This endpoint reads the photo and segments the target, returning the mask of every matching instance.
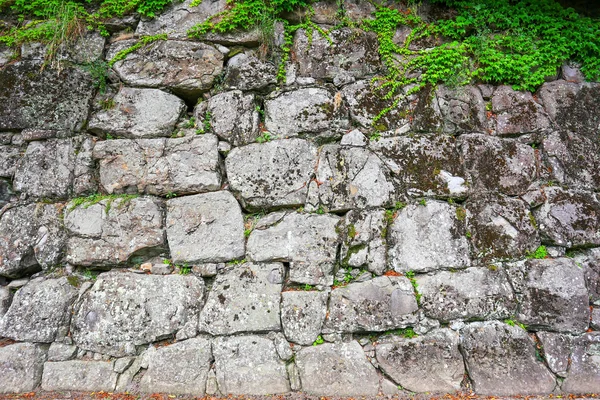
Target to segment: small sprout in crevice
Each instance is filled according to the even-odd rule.
[[[261,135],[256,138],[256,141],[259,143],[263,143],[268,142],[277,138],[276,136],[272,135],[271,134],[271,133],[267,131],[263,131]]]
[[[548,257],[548,253],[546,247],[542,245],[537,248],[534,252],[529,252],[526,254],[526,258],[531,259],[543,259]]]
[[[373,133],[370,137],[369,140],[374,141],[379,141],[381,138],[381,134],[379,132],[375,132],[377,133]]]
[[[424,198],[422,198],[419,202],[418,204],[422,206],[426,206],[427,204],[427,200]]]
[[[320,345],[324,343],[324,340],[322,336],[320,334],[315,341],[314,341],[312,345],[315,346]]]
[[[168,199],[172,199],[171,198],[177,197],[177,194],[173,192],[169,192],[164,196]]]

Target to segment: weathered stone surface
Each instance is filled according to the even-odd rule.
[[[113,362],[99,361],[89,361],[71,360],[73,361],[55,362],[48,362],[44,364],[44,369],[42,379],[42,389],[48,391],[72,390],[83,391],[105,391],[110,392],[114,390],[117,382],[118,374],[113,371]]]
[[[326,344],[304,348],[296,354],[296,360],[302,384],[302,390],[310,395],[323,396],[342,396],[346,397],[361,396],[375,396],[379,390],[379,378],[375,369],[367,359],[359,343],[353,341],[348,343]]]
[[[122,87],[112,100],[115,107],[98,111],[91,118],[88,125],[90,131],[104,136],[108,135],[121,138],[147,138],[171,136],[177,121],[186,108],[185,104],[182,100],[175,96],[157,89],[142,89]]]
[[[0,275],[12,278],[16,278],[35,271],[55,265],[61,258],[66,238],[60,219],[60,214],[64,205],[60,203],[50,204],[35,203],[9,209],[0,216]]]
[[[370,271],[378,275],[383,275],[387,266],[387,258],[386,237],[387,221],[385,217],[385,210],[380,209],[378,210],[369,210],[362,211],[352,210],[347,213],[344,219],[342,229],[343,235],[343,239],[340,256],[343,263],[351,267],[357,268],[365,266]]]
[[[224,395],[260,395],[286,393],[290,391],[285,364],[279,357],[272,341],[259,336],[239,336],[235,337],[224,337],[215,339],[213,346],[216,374],[219,390]]]
[[[89,152],[94,143],[90,137],[79,137],[75,139],[52,139],[45,141],[38,141],[29,143],[28,147],[15,172],[13,184],[14,190],[24,193],[35,198],[66,198],[71,195],[78,195],[94,189],[92,183],[85,184],[84,179],[89,180],[93,173],[91,159]]]
[[[390,206],[395,194],[395,190],[390,171],[377,155],[367,149],[355,147],[345,147],[337,145],[326,145],[321,148],[316,173],[319,200],[323,207],[331,211],[344,211],[354,208],[369,208]]]
[[[172,275],[162,276],[112,272],[99,275],[93,286],[76,305],[71,327],[72,339],[81,348],[118,357],[135,354],[135,346],[152,342],[171,336],[184,327],[186,323],[195,321],[203,304],[204,286],[203,281],[191,275]]]
[[[4,105],[0,108],[0,130],[6,129],[11,130],[31,128],[62,129],[73,131],[81,130],[88,116],[88,109],[94,94],[93,80],[89,73],[80,68],[65,65],[61,72],[48,68],[41,71],[41,62],[20,61],[9,65],[0,70],[0,104]]]
[[[581,394],[588,393],[596,393],[600,391],[600,381],[598,378],[600,375],[600,360],[599,356],[600,342],[600,333],[596,332],[591,332],[578,337],[573,340],[573,352],[571,356],[571,364],[569,369],[569,373],[562,386],[562,390],[569,393],[577,393]]]
[[[9,346],[0,347],[0,393],[14,393],[29,392],[35,389],[41,382],[43,366],[46,359],[47,351],[47,346],[43,346],[30,343],[17,343]]]
[[[107,39],[98,32],[94,31],[89,31],[85,32],[80,32],[77,36],[74,41],[68,40],[63,41],[59,46],[56,57],[60,61],[70,61],[76,64],[85,65],[101,59],[103,54],[105,44]]]
[[[586,136],[581,134],[563,131],[559,132],[554,132],[546,137],[542,143],[544,155],[551,169],[551,176],[560,184],[567,185],[572,188],[578,188],[588,190],[596,190],[600,188],[600,138],[597,136]]]
[[[254,261],[279,261],[290,262],[289,278],[291,282],[314,285],[318,284],[333,285],[333,273],[336,257],[336,250],[339,239],[336,227],[339,221],[339,217],[328,215],[320,215],[296,213],[278,213],[269,215],[261,220],[250,235],[248,242],[247,257]]]
[[[377,361],[384,372],[403,388],[413,392],[445,393],[460,390],[465,371],[463,359],[458,349],[459,335],[455,332],[448,329],[437,329],[423,336],[410,339],[394,337],[375,346],[376,350]]]
[[[410,196],[429,196],[459,198],[464,197],[467,193],[467,188],[465,184],[465,174],[462,163],[454,138],[446,136],[439,136],[424,135],[412,137],[397,137],[383,138],[377,141],[371,141],[369,147],[380,155],[393,174],[397,176],[400,184]]]
[[[320,333],[326,316],[329,293],[318,291],[286,291],[281,294],[281,320],[284,333],[287,339],[292,342],[302,345],[311,345],[316,340]]]
[[[517,142],[483,134],[462,135],[459,140],[470,186],[474,191],[495,191],[512,196],[524,194],[532,182],[537,178],[538,170],[535,150],[531,147]]]
[[[530,92],[519,92],[514,90],[509,86],[500,86],[494,92],[492,99],[492,110],[495,115],[496,121],[496,134],[502,136],[518,135],[535,132],[540,132],[551,128],[552,124],[548,116],[542,106],[536,102]]]
[[[441,114],[444,120],[443,131],[451,134],[480,132],[487,133],[489,128],[486,117],[485,103],[480,90],[475,86],[468,85],[454,89],[442,85],[436,89],[436,96]]]
[[[8,144],[0,144],[0,177],[12,178],[15,173],[17,167],[20,159],[22,155],[23,150],[20,146],[16,146]]]
[[[562,377],[565,377],[569,368],[573,337],[569,335],[552,332],[540,331],[536,333],[536,335],[540,341],[544,353],[544,357],[551,371],[556,374]]]
[[[439,201],[427,201],[426,205],[409,205],[398,212],[388,231],[389,248],[388,253],[388,265],[398,272],[405,272],[409,271],[426,272],[440,269],[455,268],[462,268],[470,266],[469,249],[464,220],[462,220],[459,208]]]
[[[277,84],[276,76],[277,72],[276,66],[269,62],[261,60],[252,52],[246,52],[235,55],[227,61],[226,73],[224,80],[224,85],[230,89],[236,89],[245,91],[266,89],[269,85]]]
[[[3,179],[0,178],[0,208],[3,208],[6,204],[15,199],[14,194],[11,183],[7,180]]]
[[[73,345],[66,344],[58,342],[54,342],[49,346],[47,361],[66,361],[75,358],[77,351],[77,346]]]
[[[538,224],[542,241],[550,244],[567,247],[577,247],[595,245],[600,245],[600,203],[592,193],[566,191],[558,187],[549,187],[545,189],[546,198],[545,202],[541,207],[534,209],[533,213]]]
[[[205,394],[206,381],[212,357],[210,341],[202,338],[194,338],[160,348],[149,357],[149,366],[140,383],[140,387],[143,392],[200,395]]]
[[[552,82],[546,83],[539,89],[539,95],[550,118],[562,129],[578,134],[584,134],[590,137],[594,137],[597,133],[600,126],[600,106],[596,100],[600,94],[600,83],[573,83],[559,80]]]
[[[329,304],[329,312],[325,324],[325,329],[336,332],[385,331],[413,325],[417,320],[416,313],[418,306],[411,282],[405,277],[386,276],[359,283],[352,283],[347,286],[335,289],[331,292]]]
[[[132,199],[122,198],[114,200],[108,198],[90,206],[83,205],[77,206],[74,202],[67,203],[64,220],[65,226],[70,235],[67,243],[66,260],[74,265],[93,266],[111,266],[126,263],[132,261],[142,261],[158,254],[165,249],[165,237],[163,221],[163,212],[159,200],[148,197],[141,197]]]
[[[305,133],[310,134],[322,133],[326,131],[338,131],[349,126],[345,108],[342,104],[341,94],[331,94],[328,90],[321,88],[304,88],[296,90],[273,95],[265,100],[265,127],[272,134],[280,138],[294,136]]]
[[[541,244],[536,227],[536,221],[526,204],[522,200],[491,194],[484,194],[471,197],[465,204],[467,211],[467,227],[471,235],[472,242],[478,258],[486,260],[509,258],[520,258],[533,251]]]
[[[204,43],[172,40],[167,41],[159,40],[148,46],[143,46],[139,49],[129,54],[122,60],[115,63],[113,68],[124,83],[131,86],[140,87],[166,88],[178,95],[191,100],[197,99],[201,93],[209,90],[223,69],[223,54],[213,47]],[[114,43],[107,53],[107,59],[112,59],[117,52],[135,45],[138,40],[125,40]]]
[[[215,192],[167,200],[167,214],[166,223],[168,241],[173,263],[221,262],[243,257],[244,253],[244,230],[243,219],[239,205],[231,193],[224,191]]]
[[[97,143],[93,152],[93,157],[99,161],[99,169],[100,183],[103,190],[108,193],[145,193],[164,196],[173,193],[180,195],[218,190],[221,184],[221,177],[219,169],[218,140],[213,134],[200,136],[170,139],[108,140]]]
[[[581,256],[577,256],[575,260],[583,267],[586,284],[589,292],[590,302],[600,306],[600,248],[586,250]]]
[[[566,258],[534,260],[524,261],[510,265],[508,271],[520,305],[517,317],[519,321],[534,328],[574,333],[581,333],[587,330],[590,318],[589,299],[583,272],[572,259]]]
[[[207,105],[207,112],[210,117],[210,121],[211,131],[222,139],[227,141],[235,146],[243,145],[255,141],[259,134],[259,114],[257,110],[256,100],[254,94],[245,94],[239,90],[235,90],[218,94],[209,99]]]
[[[446,321],[457,319],[472,320],[509,318],[516,312],[517,303],[508,279],[504,270],[494,266],[490,268],[469,268],[463,271],[451,272],[444,271],[428,275],[420,275],[415,278],[418,285],[418,292],[422,295],[420,304],[426,316],[437,320]]]
[[[7,287],[1,286],[0,287],[0,320],[5,315],[9,308],[13,297],[11,292]]]
[[[465,360],[467,370],[472,381],[474,390],[477,394],[498,396],[535,395],[544,395],[552,392],[556,384],[554,377],[542,362],[536,360],[534,343],[524,330],[516,326],[510,326],[497,321],[471,323],[461,330],[461,347]]]
[[[341,146],[345,146],[366,147],[368,141],[364,134],[358,129],[354,129],[343,136],[340,142]]]
[[[261,332],[281,330],[280,309],[280,294],[282,287],[284,271],[282,263],[257,264],[245,263],[230,267],[217,276],[200,315],[199,330],[215,335],[224,335],[239,332]]]
[[[10,308],[0,321],[0,337],[8,337],[18,341],[41,342],[50,343],[58,339],[62,339],[68,332],[73,303],[78,294],[78,289],[71,285],[66,278],[48,279],[39,278],[31,281],[16,292]]]
[[[378,50],[377,36],[373,33],[347,28],[330,31],[328,40],[315,30],[309,37],[304,29],[298,30],[295,35],[292,50],[298,59],[298,76],[334,81],[341,80],[346,81],[364,77],[373,74],[381,68]]]
[[[233,149],[226,158],[226,167],[230,188],[234,193],[238,193],[245,208],[250,209],[263,209],[282,206],[300,206],[305,204],[308,188],[308,184],[317,164],[317,147],[310,142],[300,139],[274,140],[263,144],[253,144]]]

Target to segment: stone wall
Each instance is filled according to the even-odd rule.
[[[382,70],[374,35],[348,28],[331,32],[330,42],[315,32],[311,42],[303,30],[296,32],[285,85],[276,81],[277,65],[261,55],[259,33],[209,35],[203,43],[184,40],[186,29],[225,8],[225,0],[206,1],[191,10],[187,0],[152,21],[114,20],[111,39],[89,34],[61,53],[62,70],[41,69],[43,48],[23,45],[19,59],[10,61],[8,48],[0,52],[0,339],[0,393],[40,390],[133,391],[196,395],[271,394],[299,391],[313,395],[352,396],[469,390],[485,395],[501,395],[600,392],[600,84],[583,82],[577,70],[567,66],[534,94],[488,85],[441,87],[408,98],[374,124],[374,117],[389,104],[372,93],[369,79]],[[108,91],[99,93],[87,62],[111,58],[119,51],[136,43],[138,35],[167,33],[169,38],[138,50],[112,66]],[[327,28],[334,24],[334,1],[317,3],[314,20]],[[345,2],[347,14],[354,18],[369,16],[369,3]]]

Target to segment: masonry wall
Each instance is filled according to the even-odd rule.
[[[110,23],[111,38],[88,34],[60,53],[61,69],[42,68],[44,48],[24,45],[15,61],[9,48],[0,51],[0,394],[38,390],[135,391],[189,395],[274,394],[298,391],[313,395],[352,396],[469,390],[485,395],[503,395],[600,392],[600,83],[585,83],[577,69],[567,65],[533,94],[501,86],[440,87],[411,96],[374,124],[378,112],[390,105],[371,92],[370,79],[382,70],[374,35],[350,27],[331,32],[331,43],[316,32],[311,42],[303,30],[296,32],[285,84],[276,82],[277,65],[262,55],[260,32],[208,36],[204,42],[185,40],[186,29],[223,9],[225,0],[218,0],[191,9],[187,0],[152,21],[122,20]],[[164,34],[169,36],[130,54],[111,68],[108,88],[101,94],[88,63],[108,59],[137,42],[139,35]],[[335,2],[320,2],[312,19],[327,29],[335,24]],[[366,18],[371,11],[369,2],[346,2],[349,17]],[[280,27],[276,27],[275,46],[282,40]]]

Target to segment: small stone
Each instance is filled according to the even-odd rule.
[[[600,331],[600,308],[598,307],[594,307],[592,311],[592,317],[590,325],[591,328],[597,331]]]
[[[226,264],[222,263],[217,264],[213,263],[208,264],[193,265],[192,272],[203,277],[212,277],[216,276],[218,272],[224,270]]]
[[[562,377],[566,376],[569,368],[573,337],[567,334],[563,334],[552,332],[539,331],[536,334],[542,346],[545,360],[552,372]]]
[[[119,358],[115,360],[114,367],[113,366],[114,371],[120,374],[126,371],[132,364],[136,359],[136,357],[122,357],[124,358]]]
[[[278,332],[270,332],[268,336],[274,342],[277,353],[282,360],[287,361],[291,359],[294,354],[292,349],[286,338],[282,333]]]
[[[73,361],[53,362],[48,362],[44,363],[44,367],[41,386],[44,391],[62,391],[66,390],[83,391],[101,391],[112,392],[116,386],[118,375],[113,369],[113,362],[95,361],[87,361],[71,360]]]
[[[600,333],[596,332],[591,332],[578,337],[573,340],[573,350],[571,356],[571,364],[569,369],[569,373],[561,388],[564,392],[581,394],[592,393],[598,393],[600,390],[600,382],[598,378],[600,375],[600,363],[598,359],[598,350],[600,346]]]
[[[140,265],[140,270],[147,272],[150,272],[152,269],[152,263],[144,263]]]
[[[296,363],[292,362],[287,364],[286,365],[287,372],[289,381],[290,381],[290,387],[292,391],[300,391],[302,387],[301,388],[301,384],[299,372]]]
[[[326,315],[329,293],[317,291],[286,291],[281,294],[281,317],[283,330],[287,339],[292,342],[303,345],[312,345],[319,335]]]
[[[30,278],[20,278],[22,279],[17,279],[10,281],[10,283],[6,286],[8,289],[12,289],[15,290],[24,287],[30,280]]]
[[[65,344],[57,342],[53,342],[49,347],[47,361],[67,361],[75,358],[77,354],[78,350],[77,346]]]
[[[343,241],[340,256],[344,264],[355,268],[366,267],[367,270],[378,275],[382,275],[387,267],[387,254],[386,239],[387,221],[385,217],[385,210],[379,209],[374,210],[352,210],[347,213],[343,221],[342,233]],[[371,278],[371,273],[365,273],[362,279],[367,280]]]
[[[206,113],[210,116],[210,130],[221,139],[229,142],[234,146],[239,146],[254,142],[260,133],[259,128],[260,119],[254,94],[245,94],[239,90],[235,90],[217,94],[208,100]]]
[[[168,275],[172,273],[174,268],[171,264],[152,264],[150,270],[152,274],[159,275]]]
[[[119,375],[119,376],[115,390],[120,393],[128,391],[127,389],[133,380],[134,376],[138,373],[141,368],[141,357],[136,357],[138,358],[134,358],[133,362],[130,367],[129,367]]]
[[[368,141],[364,134],[358,129],[355,129],[345,134],[342,138],[340,144],[344,146],[365,147],[367,145]]]
[[[247,51],[234,56],[227,62],[226,73],[224,80],[224,84],[231,89],[236,89],[245,91],[252,90],[261,90],[277,83],[276,75],[277,73],[277,67],[270,62],[262,60],[252,52]]]
[[[9,288],[8,287],[0,286],[0,320],[1,320],[8,310],[10,306],[13,297],[11,292]]]

